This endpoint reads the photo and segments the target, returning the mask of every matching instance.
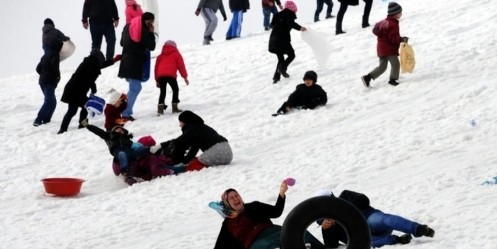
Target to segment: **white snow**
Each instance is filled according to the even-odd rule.
[[[376,41],[370,30],[359,27],[363,4],[349,8],[344,21],[345,35],[334,36],[334,19],[312,23],[314,2],[297,1],[299,22],[313,32],[324,33],[331,54],[326,67],[320,67],[311,48],[303,42],[300,32],[291,31],[297,57],[288,70],[291,77],[272,85],[272,77],[277,57],[267,52],[269,33],[262,31],[262,15],[258,1],[251,1],[253,8],[247,12],[241,39],[224,41],[223,36],[229,21],[219,26],[212,46],[200,46],[203,20],[192,15],[198,1],[161,1],[161,36],[156,54],[166,39],[176,39],[186,62],[191,84],[187,87],[180,78],[180,107],[196,112],[211,126],[228,139],[234,151],[234,160],[231,165],[208,168],[201,171],[166,177],[128,187],[111,169],[111,157],[103,140],[88,131],[76,129],[78,116],[74,117],[67,133],[56,135],[68,105],[59,101],[52,122],[38,127],[31,126],[43,100],[34,68],[41,55],[41,26],[45,17],[51,17],[57,26],[77,44],[77,52],[69,59],[61,63],[62,75],[56,94],[59,100],[65,84],[89,50],[90,34],[81,27],[80,19],[82,3],[59,5],[63,0],[7,2],[1,24],[7,37],[3,42],[0,87],[0,132],[3,142],[0,182],[0,248],[213,248],[223,219],[207,206],[210,201],[218,200],[224,190],[231,187],[238,190],[246,202],[257,200],[274,205],[281,181],[290,175],[298,182],[288,190],[284,214],[273,222],[280,225],[291,209],[320,189],[330,189],[337,193],[349,188],[367,194],[376,208],[429,225],[436,230],[436,238],[416,238],[408,245],[387,248],[478,248],[495,249],[497,236],[493,228],[497,219],[497,186],[481,184],[497,175],[496,91],[497,39],[496,34],[497,2],[489,0],[398,1],[405,11],[400,23],[401,34],[409,37],[416,54],[416,68],[412,74],[402,74],[397,87],[387,85],[389,69],[366,90],[359,77],[377,66]],[[159,92],[152,80],[145,84],[135,106],[136,121],[125,126],[137,137],[150,134],[158,141],[165,141],[181,135],[176,115],[169,113],[159,118],[155,114]],[[296,111],[284,116],[271,116],[300,82],[306,70],[317,70],[319,84],[327,91],[329,100],[326,106],[310,111]],[[85,178],[81,193],[77,197],[61,198],[46,194],[40,179],[61,176]],[[103,95],[112,87],[127,92],[127,83],[117,77],[118,64],[104,71],[97,81],[98,94]],[[370,18],[371,25],[385,17],[387,2],[375,1]],[[186,20],[175,20],[185,28],[169,31],[168,15],[178,15],[179,10]],[[312,224],[308,230],[321,240],[320,229]],[[103,126],[103,116],[89,120],[97,126]],[[118,0],[119,9],[124,15],[123,2]],[[27,48],[13,55],[9,51],[19,51],[19,47]],[[334,15],[340,5],[335,1]],[[172,98],[169,89],[167,103]],[[8,77],[10,71],[19,72]],[[122,52],[118,44],[116,53]]]

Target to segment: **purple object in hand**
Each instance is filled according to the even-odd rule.
[[[286,184],[289,186],[293,186],[296,182],[297,181],[293,178],[289,177],[285,179]]]

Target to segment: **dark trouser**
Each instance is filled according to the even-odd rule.
[[[332,0],[317,0],[317,7],[315,12],[315,16],[314,20],[316,21],[319,20],[319,16],[323,9],[323,5],[326,3],[327,6],[326,17],[330,16],[332,11],[333,5],[333,4]]]
[[[369,16],[371,11],[372,5],[373,0],[364,0],[365,4],[364,11],[362,19],[362,23],[363,27],[367,25],[369,25]]]
[[[295,53],[292,47],[291,50],[291,51],[287,53],[287,57],[285,60],[284,55],[286,54],[282,53],[276,53],[276,55],[278,59],[278,63],[273,78],[275,80],[279,80],[281,76],[281,74],[277,71],[280,70],[286,72],[289,65],[295,58]]]
[[[55,92],[56,86],[54,86],[50,84],[40,84],[40,87],[43,93],[44,97],[44,102],[39,111],[37,117],[34,122],[38,124],[40,124],[49,123],[54,112],[56,107],[57,101],[56,102]]]
[[[79,123],[85,119],[87,118],[88,114],[87,109],[82,106],[80,106],[72,104],[68,104],[68,109],[63,119],[59,132],[66,132],[71,121],[72,117],[76,115],[78,108],[82,108],[80,112]]]
[[[114,55],[115,46],[116,40],[116,36],[114,27],[112,22],[108,23],[90,23],[90,31],[92,38],[92,49],[101,49],[102,39],[104,36],[107,44],[106,53],[106,60],[113,59]]]
[[[170,77],[160,77],[159,80],[160,93],[159,97],[158,104],[164,104],[165,102],[167,85],[169,84],[173,92],[172,101],[172,103],[179,103],[180,101],[178,95],[179,97],[179,89],[178,84],[176,78]]]
[[[348,4],[341,3],[340,6],[337,16],[336,25],[336,32],[340,32],[343,31],[342,28],[342,23],[344,16],[345,12],[347,11],[348,5]]]

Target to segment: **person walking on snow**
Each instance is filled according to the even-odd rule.
[[[333,6],[333,1],[331,0],[315,0],[317,1],[317,5],[314,18],[314,22],[316,22],[320,21],[319,18],[319,16],[323,9],[324,4],[328,5],[327,6],[326,16],[325,18],[327,19],[332,18],[335,16],[331,15]]]
[[[188,75],[183,58],[177,47],[175,42],[171,40],[167,40],[163,46],[161,54],[157,57],[155,65],[155,78],[157,87],[160,88],[160,92],[157,110],[158,115],[163,115],[167,107],[165,104],[167,85],[169,84],[173,92],[172,97],[172,113],[179,113],[183,110],[178,109],[179,97],[179,89],[177,79],[177,71],[179,71],[186,84],[189,85]]]
[[[357,6],[359,4],[359,0],[338,0],[340,3],[340,7],[337,15],[336,26],[336,35],[338,35],[346,33],[342,28],[342,22],[345,14],[349,5],[353,6]],[[369,21],[369,17],[372,5],[373,0],[363,0],[365,3],[364,12],[362,18],[362,28],[366,28],[370,26]]]
[[[230,25],[226,35],[226,40],[230,40],[234,38],[240,38],[241,31],[243,19],[243,13],[245,13],[250,7],[250,5],[249,0],[229,0],[229,5],[230,9],[233,14],[233,17]]]
[[[44,19],[44,25],[42,29],[43,34],[42,37],[42,47],[44,51],[44,55],[41,58],[39,63],[36,68],[36,72],[40,75],[38,82],[44,96],[44,101],[33,123],[34,127],[49,123],[56,108],[57,102],[55,94],[55,90],[60,80],[60,72],[59,68],[60,60],[60,51],[64,41],[70,40],[62,32],[55,28],[54,22],[49,18]]]
[[[373,34],[377,35],[377,54],[379,58],[379,66],[366,75],[362,76],[361,78],[365,87],[370,87],[370,81],[376,79],[386,71],[389,62],[391,66],[389,84],[393,86],[397,86],[400,72],[399,49],[401,42],[407,42],[408,37],[401,37],[399,30],[399,20],[402,15],[402,7],[398,4],[394,2],[390,2],[388,6],[388,16],[382,21],[376,23],[373,29]]]
[[[213,41],[212,36],[217,27],[218,21],[218,17],[217,19],[216,13],[219,8],[223,17],[223,21],[227,21],[226,13],[223,4],[222,0],[200,0],[197,8],[194,14],[197,16],[201,14],[205,22],[206,27],[204,32],[203,45],[210,45],[210,42]]]
[[[271,29],[270,22],[270,18],[272,12],[273,16],[277,13],[278,13],[278,7],[281,11],[283,8],[280,1],[281,0],[262,0],[263,20],[263,22],[264,30],[267,31]]]
[[[104,36],[107,44],[105,59],[108,60],[112,60],[114,56],[116,39],[115,29],[119,23],[119,17],[117,7],[114,0],[85,0],[82,15],[82,23],[84,29],[90,29],[92,41],[92,50],[96,49],[101,50],[102,39]]]
[[[297,9],[296,4],[292,1],[286,1],[284,9],[273,17],[271,24],[273,28],[269,38],[268,51],[271,53],[276,54],[278,61],[276,69],[273,78],[273,83],[277,83],[280,79],[281,75],[286,78],[290,77],[287,71],[288,66],[295,58],[295,53],[291,43],[291,38],[290,33],[291,29],[302,31],[308,30],[295,22]],[[285,60],[284,55],[288,55]]]

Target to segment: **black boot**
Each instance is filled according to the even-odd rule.
[[[370,82],[372,79],[372,77],[368,74],[361,77],[361,78],[365,87],[369,88],[370,86]]]
[[[405,234],[401,236],[396,236],[396,240],[398,244],[409,244],[411,242],[412,236],[409,234]]]
[[[389,80],[388,84],[393,85],[391,86],[396,86],[400,84],[396,81],[397,80],[392,79],[390,80]]]

